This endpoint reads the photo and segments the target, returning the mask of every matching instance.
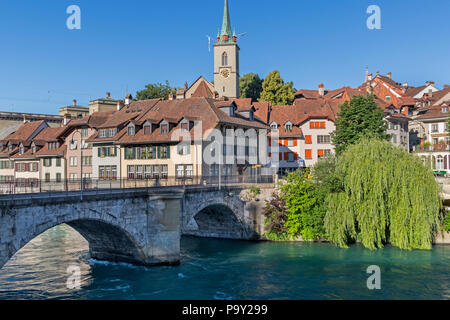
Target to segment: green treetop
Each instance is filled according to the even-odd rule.
[[[177,90],[176,86],[175,88],[170,86],[168,81],[166,80],[165,84],[158,83],[156,84],[150,84],[146,85],[145,89],[142,90],[137,92],[136,97],[137,101],[138,100],[157,99],[158,98],[168,99],[169,94],[171,93],[175,94]]]
[[[252,98],[253,101],[258,101],[261,95],[262,89],[262,82],[263,82],[258,75],[253,73],[250,73],[245,75],[240,78],[240,90],[241,98]]]
[[[293,82],[289,82],[285,83],[281,77],[279,71],[274,70],[267,76],[263,82],[262,86],[263,90],[260,97],[259,101],[268,101],[272,103],[272,105],[286,105],[292,103],[294,99],[294,95],[296,90],[293,87]]]
[[[389,140],[390,136],[386,134],[387,125],[383,119],[383,111],[374,101],[373,95],[369,95],[365,97],[361,95],[357,95],[352,97],[350,102],[347,101],[341,106],[335,122],[336,130],[331,135],[334,146],[335,145],[337,154],[342,153],[348,146],[356,143],[363,137],[371,137],[378,138],[382,140]]]

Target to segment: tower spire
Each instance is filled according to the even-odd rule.
[[[223,43],[228,43],[233,42],[232,39],[232,30],[231,26],[229,9],[228,0],[225,0],[224,8],[224,12],[222,26],[220,37],[220,42]]]

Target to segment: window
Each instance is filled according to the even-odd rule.
[[[43,166],[46,167],[51,167],[52,165],[52,159],[50,158],[47,158],[43,159]]]
[[[307,135],[306,137],[305,135],[305,143],[308,144],[312,144],[312,137],[311,135]]]
[[[438,138],[434,138],[432,139],[433,145],[437,145],[438,143]]]
[[[127,135],[130,136],[134,136],[135,134],[135,127],[133,126],[129,126],[127,129]]]
[[[437,170],[444,170],[444,160],[442,156],[438,156],[437,159]]]
[[[393,135],[392,139],[392,143],[396,144],[397,142],[397,135]]]
[[[75,182],[77,179],[77,174],[75,173],[71,173],[70,176],[70,180],[71,182]]]
[[[292,132],[292,124],[288,123],[290,124],[286,124],[285,127],[286,132]]]
[[[432,132],[438,132],[439,131],[438,128],[438,124],[432,124]]]
[[[288,153],[288,157],[287,161],[289,162],[293,162],[295,161],[294,157],[294,153],[290,153],[292,152]]]
[[[324,151],[324,156],[326,156],[326,157],[331,155],[331,150],[327,149],[325,150]]]
[[[272,123],[271,126],[271,130],[277,130],[278,127],[277,123]]]
[[[136,179],[138,180],[142,180],[143,178],[143,166],[139,165],[140,166],[136,166]]]
[[[152,178],[152,166],[148,165],[144,166],[144,179],[148,179],[147,180]]]
[[[85,128],[81,129],[81,136],[84,137],[88,137],[88,128]]]
[[[77,162],[77,157],[70,157],[70,166],[72,167],[76,167],[78,165]]]
[[[50,173],[46,173],[45,176],[45,182],[48,182],[46,183],[50,182]]]
[[[385,97],[385,101],[391,101],[391,96],[387,95]]]
[[[443,107],[445,108],[442,108],[442,113],[448,113],[449,109],[447,107]]]
[[[176,174],[177,178],[183,178],[184,176],[184,165],[177,165],[176,168]]]
[[[307,149],[306,151],[305,149],[305,158],[308,159],[312,159],[312,151],[311,149]]]
[[[323,136],[319,135],[318,137],[317,135],[317,143],[320,144],[329,144],[331,143],[330,136],[328,135]]]
[[[325,151],[323,149],[319,149],[318,152],[318,158],[320,158],[324,156],[325,155]]]
[[[190,153],[190,144],[184,143],[180,143],[177,147],[179,156],[180,155],[189,155]]]
[[[166,165],[161,165],[161,179],[167,179],[168,177],[168,166]]]
[[[170,157],[170,146],[160,146],[160,157],[158,158],[163,159],[169,159]]]
[[[288,139],[287,142],[287,146],[289,147],[293,147],[294,145],[294,139]]]
[[[147,124],[148,125],[144,125],[143,130],[144,135],[150,135],[151,133],[151,126]]]
[[[325,122],[310,122],[310,129],[325,129],[326,127],[326,126]]]
[[[164,134],[170,133],[169,132],[169,125],[167,124],[161,124],[161,133]]]
[[[152,166],[153,172],[153,178],[155,179],[159,178],[159,167],[158,165],[154,165]]]
[[[92,166],[92,156],[83,156],[82,159],[82,165],[85,166]]]
[[[56,167],[61,167],[61,158],[57,158],[56,161]]]
[[[228,56],[226,52],[223,52],[222,57],[222,66],[227,66],[228,64]]]
[[[128,166],[128,179],[135,179],[135,166]]]
[[[189,123],[187,122],[183,122],[185,123],[181,123],[181,131],[186,132],[190,131],[189,130]]]
[[[58,183],[62,181],[61,174],[62,173],[56,173],[56,182],[58,182]]]

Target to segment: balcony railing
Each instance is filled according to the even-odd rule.
[[[274,180],[273,176],[247,176],[239,175],[237,176],[223,176],[219,178],[219,176],[197,177],[172,177],[153,179],[126,179],[104,180],[81,179],[76,180],[48,181],[35,179],[26,181],[0,182],[0,195],[28,194],[45,193],[58,193],[78,191],[86,191],[128,189],[147,189],[167,187],[177,187],[184,188],[206,186],[214,187],[223,186],[228,186],[244,184],[273,184]]]
[[[418,153],[425,152],[435,152],[450,151],[450,145],[448,144],[434,144],[436,145],[428,146],[415,146],[415,150],[414,151]]]

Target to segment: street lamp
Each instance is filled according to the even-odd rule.
[[[79,133],[80,135],[80,148],[81,154],[80,165],[81,163],[80,169],[81,173],[80,174],[81,179],[80,196],[80,200],[83,201],[83,189],[84,185],[83,180],[83,149],[81,143],[82,145],[82,133],[78,130],[80,129],[76,129],[72,135],[71,145],[72,144],[74,144],[74,137],[75,133]]]

